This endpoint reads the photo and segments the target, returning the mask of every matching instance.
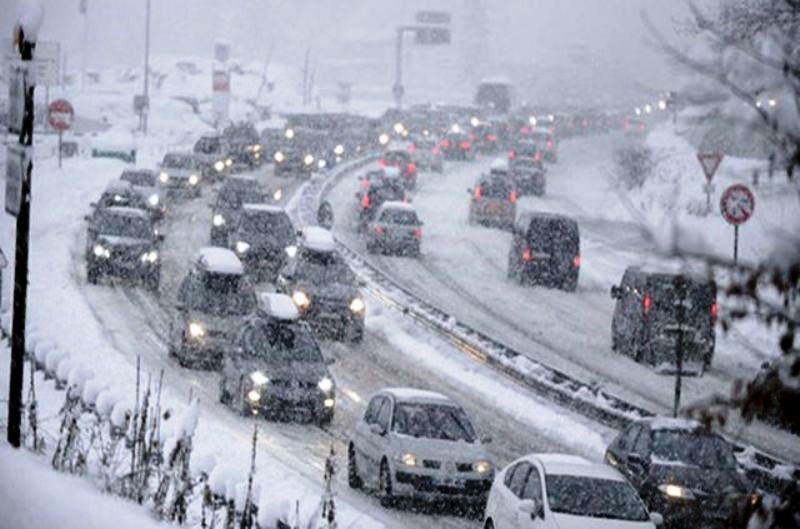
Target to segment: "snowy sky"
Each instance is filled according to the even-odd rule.
[[[440,55],[460,57],[462,66],[478,54],[485,64],[468,66],[486,74],[510,74],[508,63],[529,71],[539,91],[553,91],[568,83],[576,93],[588,95],[599,86],[612,99],[624,100],[625,105],[641,90],[666,88],[673,76],[663,57],[646,44],[647,32],[640,19],[644,10],[667,32],[672,31],[673,21],[686,15],[684,1],[644,0],[342,0],[153,0],[153,52],[211,54],[213,40],[220,37],[232,42],[235,55],[263,59],[271,48],[274,62],[299,63],[306,47],[311,46],[320,61],[356,59],[359,52],[347,47],[354,42],[373,41],[389,43],[397,23],[410,23],[417,8],[449,10],[453,15],[453,45]],[[89,7],[87,42],[89,67],[101,69],[112,64],[140,64],[143,47],[145,0],[87,0]],[[44,0],[47,12],[41,38],[61,40],[77,68],[82,47],[83,22],[78,12],[79,0]],[[0,0],[2,13],[12,13],[20,0]],[[11,17],[3,17],[0,27],[3,35],[10,35]],[[391,46],[387,46],[386,63],[392,62]]]

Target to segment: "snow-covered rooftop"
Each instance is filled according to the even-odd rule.
[[[507,172],[509,169],[509,165],[507,160],[503,158],[498,158],[493,160],[489,169],[493,172]]]
[[[129,191],[133,188],[130,182],[122,180],[110,180],[105,189],[106,192],[124,193]]]
[[[205,270],[215,273],[225,274],[240,275],[244,275],[244,269],[242,264],[238,257],[231,251],[227,249],[216,247],[205,247],[198,251],[196,263]]]
[[[688,419],[663,417],[656,417],[651,419],[650,420],[651,428],[655,430],[678,430],[693,431],[701,428],[701,424],[697,420]]]
[[[262,293],[260,296],[261,309],[269,315],[277,319],[284,320],[296,320],[300,317],[295,305],[292,301],[290,297],[284,294],[266,293]]]
[[[124,206],[111,206],[113,207],[102,208],[103,213],[110,213],[116,215],[141,218],[149,218],[148,213],[141,209]]]
[[[316,226],[309,227],[306,227],[303,231],[303,239],[305,247],[318,252],[330,252],[334,251],[336,247],[333,235],[330,231]]]
[[[543,466],[547,474],[581,476],[622,481],[622,477],[616,470],[609,466],[601,463],[594,463],[580,456],[565,454],[559,454],[550,453],[546,454],[534,454],[529,458],[538,460]]]
[[[395,210],[402,210],[407,211],[416,212],[416,208],[411,204],[406,202],[398,201],[386,201],[381,206],[382,210],[392,209]]]
[[[412,388],[388,388],[383,391],[393,396],[399,401],[432,402],[454,404],[452,400],[445,396],[439,393],[431,391]]]

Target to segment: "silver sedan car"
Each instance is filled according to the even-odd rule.
[[[371,398],[363,418],[359,421],[348,448],[348,480],[351,488],[367,487],[377,491],[383,506],[393,506],[398,499],[443,500],[465,503],[469,507],[482,509],[492,484],[494,469],[465,411],[448,397],[434,392],[403,388],[384,389]]]
[[[365,234],[367,252],[372,253],[393,253],[418,257],[421,252],[422,224],[414,207],[408,203],[391,201],[381,205],[374,218],[368,225]]]

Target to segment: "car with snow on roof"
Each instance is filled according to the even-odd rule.
[[[530,454],[514,461],[498,473],[491,488],[484,516],[484,529],[653,529],[662,522],[662,516],[657,513],[650,514],[634,487],[616,470],[610,466],[591,462],[580,456],[561,454]]]
[[[291,297],[301,316],[319,334],[344,341],[359,342],[363,339],[366,308],[365,302],[359,291],[359,281],[337,249],[332,233],[319,227],[307,227],[302,232],[295,257],[289,260],[279,274],[276,285],[278,291]]]
[[[732,446],[721,436],[712,432],[699,422],[692,420],[657,417],[633,422],[618,435],[606,450],[605,461],[620,471],[637,490],[651,511],[662,513],[667,528],[714,527],[740,529],[747,527],[747,521],[760,501],[760,497],[752,483],[739,470]]]
[[[300,319],[300,314],[289,296],[281,294],[260,294],[258,311],[240,327],[232,348],[224,358],[220,381],[220,401],[244,415],[259,415],[274,419],[307,418],[324,425],[331,422],[334,417],[336,384],[327,366],[333,362],[326,361],[308,324]]]
[[[104,277],[111,276],[127,280],[142,281],[149,290],[155,291],[159,289],[161,270],[161,262],[158,249],[163,237],[157,233],[147,212],[140,209],[118,206],[95,208],[93,213],[84,218],[88,222],[85,254],[87,281],[91,284],[96,284]]]
[[[483,445],[492,440],[488,438],[480,439],[468,415],[458,403],[440,393],[408,388],[389,388],[380,391],[371,397],[364,414],[357,424],[348,444],[348,484],[353,489],[367,488],[375,490],[383,506],[392,506],[402,499],[417,499],[425,501],[445,501],[470,507],[483,506],[492,483],[494,470]]]
[[[228,247],[236,252],[248,273],[259,279],[263,278],[274,282],[279,271],[296,252],[296,230],[285,210],[279,206],[263,204],[244,204],[228,238]]]
[[[134,209],[138,209],[146,213],[151,219],[156,215],[149,207],[147,200],[137,191],[133,187],[128,181],[112,180],[107,185],[97,202],[93,202],[89,205],[95,209],[101,209],[111,207],[125,207]]]
[[[232,343],[240,326],[257,308],[256,292],[244,272],[243,265],[235,254],[226,248],[208,247],[199,251],[191,269],[180,285],[177,297],[176,310],[171,321],[168,343],[169,354],[185,367],[218,367],[228,346]]]
[[[383,203],[378,209],[373,220],[368,224],[365,233],[367,253],[393,253],[418,257],[421,252],[422,229],[423,223],[419,218],[416,209],[413,205],[403,202],[389,201]]]
[[[199,197],[202,193],[200,184],[203,166],[193,153],[173,152],[167,152],[159,166],[159,181],[169,196],[180,196]]]

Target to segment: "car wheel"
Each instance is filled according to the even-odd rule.
[[[352,331],[350,342],[357,344],[363,342],[364,334],[364,328],[363,323],[355,325]]]
[[[392,495],[392,483],[388,463],[385,459],[381,463],[379,475],[379,490],[380,504],[384,507],[390,507],[394,505],[394,499]]]
[[[224,378],[221,378],[220,383],[219,398],[219,402],[226,406],[230,406],[231,402],[231,396],[227,388],[225,383]]]
[[[160,270],[148,275],[145,280],[145,286],[148,291],[155,292],[159,291],[160,281]]]
[[[363,481],[358,472],[354,446],[351,444],[348,449],[348,484],[351,489],[359,490],[363,488]]]
[[[494,529],[494,525],[491,519],[490,519],[488,520],[487,520],[484,526],[484,529]]]
[[[575,292],[577,288],[578,280],[578,275],[572,275],[563,281],[562,285],[562,289],[568,292]]]
[[[87,267],[87,282],[94,285],[98,284],[100,277],[99,271],[95,268],[91,267]]]

